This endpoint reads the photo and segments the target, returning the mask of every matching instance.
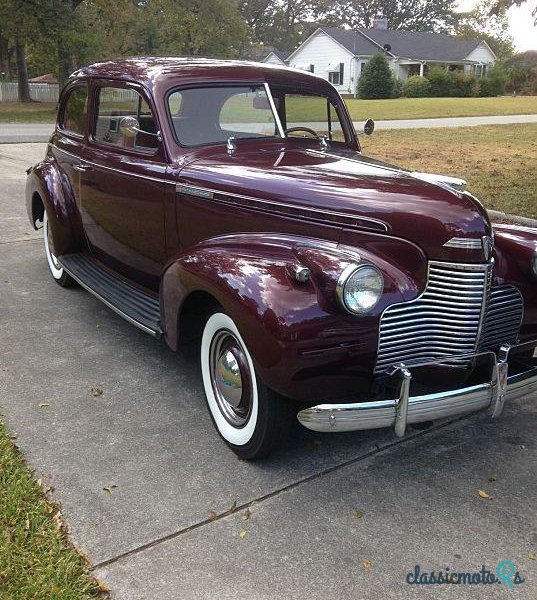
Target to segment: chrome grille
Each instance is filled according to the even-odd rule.
[[[490,295],[483,327],[483,333],[480,345],[480,350],[494,350],[503,344],[513,344],[517,342],[518,337],[523,315],[523,299],[518,289],[511,285],[502,285],[491,289]]]
[[[424,360],[435,360],[448,356],[475,352],[480,334],[483,312],[491,275],[490,265],[429,262],[428,284],[423,294],[417,300],[390,306],[384,311],[380,324],[378,357],[375,372],[379,373],[387,370],[391,365],[402,362],[408,363]]]

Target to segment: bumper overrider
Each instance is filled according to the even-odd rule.
[[[397,436],[404,436],[408,424],[430,421],[447,417],[452,417],[485,409],[489,410],[491,417],[496,417],[500,415],[507,400],[514,400],[537,392],[537,365],[520,367],[515,355],[532,353],[536,356],[537,340],[521,344],[502,346],[497,354],[489,351],[464,356],[446,357],[436,363],[415,363],[411,366],[401,364],[393,366],[392,375],[400,378],[399,390],[396,398],[384,400],[345,404],[321,404],[300,411],[297,416],[300,423],[308,429],[321,432],[339,432],[394,427]],[[453,390],[414,396],[410,395],[412,368],[446,364],[450,359],[457,360],[464,358],[485,361],[489,364],[490,381]],[[512,367],[510,374],[510,360]]]

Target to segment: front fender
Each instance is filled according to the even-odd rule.
[[[382,257],[373,255],[365,249],[340,247],[337,243],[289,235],[238,234],[219,237],[204,241],[170,263],[162,278],[161,297],[167,343],[173,348],[177,347],[181,333],[178,329],[179,314],[190,293],[201,291],[211,295],[236,323],[256,364],[260,377],[269,387],[286,396],[304,401],[343,397],[369,388],[375,363],[378,343],[378,325],[381,313],[388,304],[412,299],[422,292],[426,275],[426,262],[422,256],[423,272],[411,276],[404,268],[397,270]],[[384,273],[385,291],[377,307],[367,316],[359,317],[346,313],[339,304],[335,292],[336,280],[347,265],[359,262],[373,262]],[[311,273],[310,279],[302,284],[295,279],[294,272],[298,265],[308,266]],[[417,262],[415,255],[410,262]]]
[[[515,285],[520,291],[524,300],[524,314],[521,332],[521,340],[533,339],[537,334],[537,279],[531,268],[532,257],[537,253],[537,231],[531,228],[512,225],[494,224],[495,254],[495,283],[509,283]]]
[[[38,229],[37,222],[43,220],[43,207],[47,212],[55,246],[55,251],[59,255],[80,250],[80,245],[77,224],[74,218],[76,207],[72,186],[69,180],[50,156],[28,171],[25,194],[28,217],[34,229]]]

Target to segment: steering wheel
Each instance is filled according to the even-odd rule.
[[[320,139],[320,137],[316,131],[310,128],[303,126],[297,126],[299,127],[294,127],[288,128],[284,130],[285,135],[298,131],[303,131],[308,133],[315,137],[315,138]]]

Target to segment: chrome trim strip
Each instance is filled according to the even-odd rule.
[[[113,171],[121,174],[162,183],[175,185],[176,183],[175,179],[162,179],[155,177],[144,175],[129,171],[108,166],[88,160],[65,150],[57,146],[53,145],[56,150],[77,159],[84,165],[90,165],[94,167],[101,168],[109,171]]]
[[[307,428],[319,432],[339,432],[394,427],[398,436],[410,424],[457,416],[488,408],[492,417],[499,416],[505,402],[521,398],[537,391],[537,366],[532,367],[521,373],[509,376],[509,354],[514,351],[537,348],[537,339],[517,346],[504,346],[498,356],[491,352],[476,353],[468,356],[474,359],[481,357],[489,357],[491,363],[491,381],[454,390],[409,397],[407,388],[411,380],[411,371],[408,365],[400,364],[390,373],[393,375],[402,374],[398,398],[347,404],[322,404],[301,410],[297,416],[300,423]],[[427,361],[415,366],[440,365],[460,357],[446,357],[436,362]]]
[[[176,183],[176,191],[179,193],[207,199],[212,200],[214,195],[212,191],[202,189],[195,186],[191,186],[186,184]]]
[[[482,250],[483,244],[482,239],[453,237],[447,242],[442,245],[445,247],[455,248],[470,249],[477,249]]]
[[[225,203],[255,210],[264,210],[273,213],[281,214],[277,209],[288,209],[296,214],[287,214],[286,216],[309,219],[340,226],[347,226],[379,232],[388,233],[388,227],[384,222],[368,217],[348,215],[348,214],[308,207],[301,207],[288,203],[257,198],[240,194],[236,194],[220,190],[188,184],[188,186],[192,191],[197,190],[201,192],[208,192],[213,194],[212,201]],[[187,185],[182,183],[176,183],[176,191],[180,192],[180,186]],[[327,216],[334,217],[334,220],[327,219]]]
[[[67,273],[81,286],[128,322],[157,339],[161,337],[162,332],[158,330],[154,330],[142,324],[120,310],[120,309],[110,302],[104,297],[98,293],[76,275],[61,261],[61,256],[58,259]]]
[[[285,133],[283,129],[279,115],[276,109],[274,101],[269,85],[265,81],[264,85],[267,96],[269,100],[270,105],[281,137],[285,140]]]

